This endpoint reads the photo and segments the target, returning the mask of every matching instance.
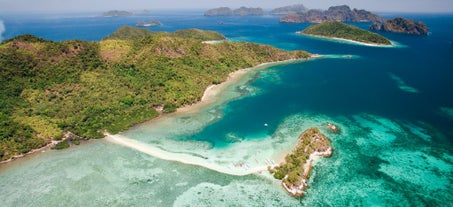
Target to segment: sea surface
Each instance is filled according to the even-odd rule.
[[[126,17],[100,17],[97,13],[0,14],[5,30],[1,35],[4,39],[27,33],[57,41],[75,39],[98,41],[123,25],[134,25],[139,21],[158,19],[164,25],[148,28],[154,31],[172,31],[189,28],[199,28],[221,32],[231,41],[246,41],[267,44],[286,50],[304,50],[323,56],[313,60],[269,66],[254,70],[241,81],[223,91],[218,102],[191,113],[180,115],[172,115],[135,126],[120,135],[168,151],[206,157],[218,164],[234,168],[238,162],[259,163],[269,159],[295,143],[299,134],[309,127],[318,127],[328,135],[334,149],[332,158],[316,160],[309,182],[310,187],[302,199],[293,199],[282,189],[279,182],[262,173],[236,177],[197,166],[163,160],[130,148],[103,140],[95,140],[61,151],[47,151],[0,167],[0,206],[453,206],[453,14],[427,14],[391,13],[381,14],[386,18],[402,16],[426,23],[430,30],[429,36],[417,36],[380,33],[396,43],[395,47],[371,47],[336,41],[330,41],[302,36],[295,34],[311,24],[279,24],[277,16],[249,17],[204,17],[201,11],[160,11],[145,15]],[[328,133],[326,123],[334,123],[340,127],[341,134]],[[370,23],[352,23],[366,30]]]

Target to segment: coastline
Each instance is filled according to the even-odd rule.
[[[240,165],[242,166],[233,168],[229,165],[225,165],[219,164],[214,161],[210,160],[209,157],[200,157],[184,153],[171,152],[161,149],[161,148],[144,143],[119,135],[113,135],[106,133],[105,140],[106,140],[112,143],[119,144],[152,156],[163,160],[174,161],[185,164],[194,165],[202,167],[225,174],[237,176],[243,176],[251,174],[260,173],[266,171],[270,167],[275,166],[271,164],[262,164],[255,166],[251,167],[246,163]]]
[[[240,81],[250,72],[255,69],[260,68],[266,66],[270,66],[279,64],[295,62],[300,61],[304,61],[319,57],[322,57],[318,55],[312,55],[308,58],[292,59],[270,62],[266,62],[249,68],[239,69],[230,73],[225,81],[219,84],[215,84],[211,85],[206,88],[200,101],[195,103],[178,108],[176,112],[165,114],[160,113],[159,116],[146,121],[135,125],[129,128],[130,129],[145,123],[150,123],[158,121],[163,118],[173,116],[184,114],[192,113],[196,111],[217,101],[218,99],[218,95],[226,88]],[[5,164],[10,163],[16,160],[33,155],[37,155],[37,152],[42,152],[47,150],[59,143],[65,141],[67,137],[62,138],[64,139],[58,140],[51,140],[51,142],[40,148],[34,149],[26,153],[23,153],[6,160],[0,161],[0,167]],[[108,138],[107,134],[104,138]]]
[[[18,159],[26,157],[34,154],[38,152],[43,152],[53,147],[62,142],[66,141],[72,133],[68,132],[67,132],[63,138],[59,140],[51,140],[51,142],[42,147],[36,149],[32,149],[32,150],[26,153],[21,153],[23,154],[16,155],[11,158],[6,160],[0,161],[0,165],[3,164],[9,163]]]
[[[195,103],[178,108],[176,112],[168,114],[168,115],[183,113],[187,113],[195,111],[203,107],[213,103],[218,100],[218,95],[226,88],[240,81],[248,74],[253,70],[263,67],[268,67],[274,65],[309,60],[309,59],[321,57],[320,55],[313,55],[309,58],[305,59],[291,59],[280,61],[262,63],[258,65],[248,68],[240,69],[230,73],[225,81],[219,84],[214,84],[207,87],[204,92],[202,96],[201,100]],[[163,114],[151,120],[159,119],[162,116],[166,116],[167,114]]]
[[[296,32],[297,34],[309,37],[327,40],[334,41],[344,42],[346,43],[364,46],[375,47],[383,47],[387,48],[394,47],[396,46],[394,42],[393,41],[389,41],[391,42],[391,45],[380,44],[374,43],[370,43],[362,42],[354,40],[347,39],[334,37],[325,36],[317,35],[305,34],[301,32]]]
[[[198,153],[193,151],[185,151],[181,149],[177,152],[166,149],[158,144],[156,145],[129,138],[121,133],[112,135],[105,132],[105,140],[112,143],[117,144],[133,149],[160,159],[179,162],[181,163],[199,166],[228,175],[243,176],[251,174],[259,174],[264,175],[269,167],[274,167],[278,164],[284,161],[284,155],[290,148],[267,151],[259,149],[252,156],[249,152],[237,153],[226,160],[221,160],[214,158],[217,153],[223,154],[232,153],[227,150],[209,150]],[[323,56],[317,55],[312,55],[311,57],[303,59],[291,59],[280,61],[268,62],[257,65],[253,67],[238,70],[230,73],[225,81],[219,84],[211,85],[206,88],[200,101],[193,104],[178,108],[176,112],[165,114],[161,114],[160,116],[135,126],[152,125],[160,124],[171,118],[178,117],[182,117],[196,112],[220,100],[222,93],[225,89],[242,81],[249,74],[256,69],[269,66],[308,60]],[[242,143],[231,147],[236,153],[245,149],[251,149],[259,143],[253,142],[248,143]],[[244,157],[250,157],[246,160]]]

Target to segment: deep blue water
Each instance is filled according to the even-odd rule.
[[[148,28],[155,31],[172,31],[194,27],[204,29],[219,31],[233,41],[249,41],[273,45],[286,50],[300,49],[319,54],[344,54],[360,56],[353,59],[325,59],[275,67],[271,70],[278,73],[279,81],[286,84],[272,84],[258,78],[252,85],[258,88],[263,93],[229,103],[228,108],[235,108],[220,121],[209,126],[200,133],[189,137],[197,139],[210,139],[215,144],[224,145],[221,134],[233,131],[244,136],[251,136],[264,133],[272,134],[274,127],[287,116],[300,111],[307,111],[334,116],[351,114],[368,113],[400,120],[411,121],[415,120],[429,123],[451,141],[453,136],[452,118],[440,113],[440,107],[453,108],[453,84],[451,80],[453,76],[453,15],[445,14],[384,14],[384,17],[404,16],[427,24],[431,32],[429,36],[416,36],[386,33],[381,34],[403,46],[396,48],[383,48],[367,47],[308,38],[295,34],[311,24],[278,24],[278,16],[252,17],[203,17],[199,11],[172,12],[162,11],[146,15],[106,18],[94,13],[66,14],[32,14],[24,15],[6,14],[0,15],[6,29],[2,36],[6,39],[21,34],[28,33],[56,41],[75,39],[98,41],[123,25],[134,26],[136,22],[154,19],[160,20],[164,25]],[[417,93],[405,92],[396,87],[392,75],[400,78],[407,85],[416,89]],[[366,29],[370,23],[354,23],[354,25]],[[270,123],[269,128],[262,129],[263,123]],[[245,118],[246,122],[240,125],[234,124]]]
[[[257,139],[274,135],[278,127],[296,115],[306,115],[306,119],[326,117],[343,127],[344,134],[333,136],[332,140],[335,150],[334,156],[328,160],[319,164],[324,170],[316,170],[313,182],[318,184],[310,188],[305,202],[309,206],[323,205],[344,206],[350,205],[417,206],[445,206],[452,201],[453,193],[451,189],[453,157],[453,14],[384,14],[385,17],[403,16],[426,23],[430,30],[430,36],[416,36],[386,33],[381,34],[397,43],[399,47],[387,48],[371,47],[328,41],[300,36],[295,33],[311,24],[279,24],[277,16],[255,17],[204,17],[200,11],[188,12],[158,12],[145,16],[106,18],[90,14],[34,14],[26,15],[0,14],[0,18],[4,23],[6,30],[2,35],[6,39],[20,34],[29,33],[56,41],[71,39],[100,40],[123,25],[134,25],[138,21],[159,19],[164,25],[150,28],[155,31],[173,31],[192,27],[218,31],[233,41],[249,41],[268,44],[287,50],[302,49],[312,53],[338,55],[299,63],[274,66],[260,71],[249,85],[255,92],[228,103],[220,108],[224,113],[221,119],[192,134],[186,134],[174,139],[194,139],[208,141],[216,147],[228,147],[230,140],[226,137],[232,133],[238,137]],[[370,23],[354,23],[365,30]],[[352,58],[334,58],[350,54]]]

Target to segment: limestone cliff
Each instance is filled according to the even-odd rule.
[[[402,33],[406,34],[419,35],[426,35],[428,34],[428,30],[427,26],[423,23],[421,22],[417,22],[399,17],[392,19],[384,21],[386,22],[380,23],[373,23],[373,25],[371,25],[370,30],[389,32]]]
[[[307,12],[299,13],[294,14],[294,13],[286,15],[280,19],[280,22],[289,23],[307,23],[305,22],[318,23],[328,21],[354,22],[383,22],[384,20],[379,16],[368,11],[355,9],[351,10],[349,6],[345,5],[340,6],[334,6],[325,11],[319,10],[308,10]]]

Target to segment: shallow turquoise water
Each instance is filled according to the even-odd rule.
[[[224,92],[224,97],[235,97],[204,109],[197,113],[171,119],[167,122],[143,124],[123,133],[127,137],[170,150],[184,150],[202,154],[218,150],[236,149],[237,145],[256,142],[256,146],[243,145],[265,151],[277,150],[283,142],[291,142],[305,129],[312,126],[323,128],[328,121],[340,125],[341,135],[328,134],[334,148],[334,156],[316,161],[306,195],[301,201],[289,197],[276,182],[260,175],[230,176],[199,167],[161,160],[128,148],[100,140],[67,150],[47,152],[33,158],[2,167],[0,174],[0,200],[7,206],[222,206],[447,206],[453,204],[453,150],[453,84],[450,80],[453,75],[453,15],[410,15],[414,19],[426,22],[431,31],[431,36],[423,37],[389,34],[382,34],[404,46],[392,48],[374,48],[308,38],[294,34],[308,25],[277,24],[277,17],[223,18],[206,18],[194,13],[176,15],[155,14],[165,25],[154,29],[170,31],[188,27],[195,27],[220,31],[233,41],[251,41],[269,44],[285,49],[303,49],[315,53],[335,55],[310,61],[276,66],[259,70],[245,82]],[[110,19],[89,17],[65,18],[37,18],[2,16],[6,26],[6,37],[28,32],[57,40],[77,38],[92,40],[98,40],[122,24],[134,25],[139,17]],[[247,149],[238,147],[241,151],[218,155],[219,161],[233,159]],[[368,24],[359,22],[358,26],[366,28]],[[220,20],[225,21],[223,25],[215,24]],[[343,55],[353,55],[349,59]],[[31,23],[36,26],[27,27]]]

